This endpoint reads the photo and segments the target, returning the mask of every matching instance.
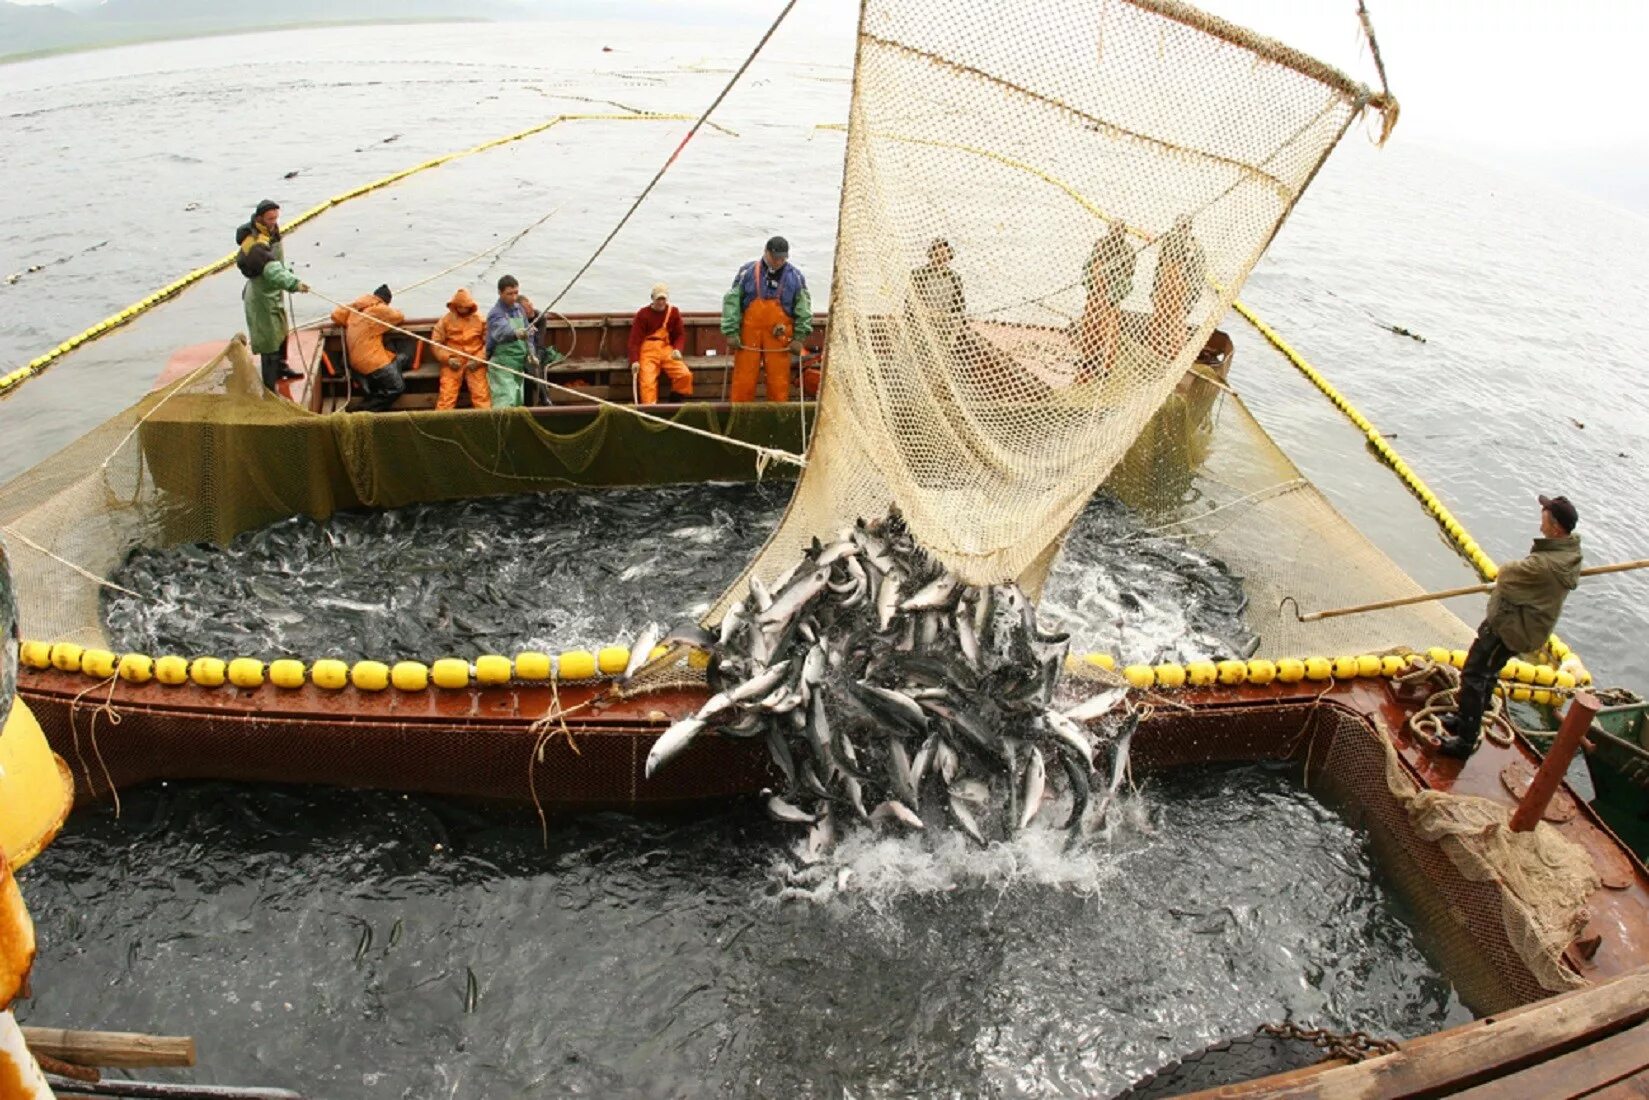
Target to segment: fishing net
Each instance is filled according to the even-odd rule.
[[[1069,524],[1184,376],[1251,269],[1334,144],[1370,101],[1368,90],[1314,60],[1171,0],[1015,0],[967,3],[867,0],[862,10],[845,165],[821,420],[798,491],[781,527],[750,571],[768,580],[790,566],[807,541],[897,505],[924,546],[973,584],[1015,579],[1033,590],[1043,577]],[[741,595],[749,573],[723,598],[723,608]]]

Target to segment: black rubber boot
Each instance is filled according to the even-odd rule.
[[[1444,755],[1463,760],[1469,758],[1473,753],[1478,745],[1475,739],[1470,741],[1458,735],[1451,735],[1441,740],[1438,751]]]

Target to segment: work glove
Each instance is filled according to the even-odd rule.
[[[739,339],[732,337],[727,337],[729,352],[736,352],[743,349],[743,345]]]
[[[799,338],[790,341],[789,346],[790,353],[794,355],[801,355],[804,350],[803,341]]]

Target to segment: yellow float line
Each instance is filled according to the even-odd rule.
[[[1397,475],[1426,508],[1442,531],[1485,581],[1493,581],[1498,573],[1497,565],[1470,535],[1461,523],[1419,476],[1398,454],[1389,442],[1331,382],[1245,304],[1240,301],[1233,301],[1233,308],[1279,351],[1361,431],[1380,457]],[[1573,656],[1573,651],[1554,633],[1547,645],[1555,659],[1561,662]]]
[[[255,690],[266,682],[291,690],[310,684],[330,691],[350,686],[373,693],[392,686],[401,691],[499,686],[522,682],[587,682],[618,676],[628,665],[632,650],[620,645],[550,654],[526,650],[511,658],[493,653],[471,661],[445,657],[432,663],[322,660],[307,664],[295,659],[260,660],[243,656],[226,661],[215,657],[153,656],[82,647],[75,643],[27,641],[20,646],[21,663],[27,667],[80,673],[102,681],[117,676],[128,682],[217,687],[226,684]],[[1420,658],[1461,668],[1467,652],[1434,647],[1421,654],[1204,661],[1126,666],[1119,671],[1133,688],[1168,689],[1385,678],[1402,675]],[[1502,668],[1500,678],[1517,685],[1511,692],[1514,699],[1550,703],[1553,693],[1592,683],[1584,668],[1557,670],[1513,659]],[[1117,662],[1111,654],[1093,653],[1068,659],[1073,669],[1085,665],[1116,672]],[[702,669],[706,655],[695,652],[689,660]],[[661,645],[650,652],[650,660],[663,656],[669,650]]]
[[[655,113],[611,114],[588,113],[559,115],[529,128],[434,158],[332,197],[285,223],[285,231],[296,229],[332,208],[430,169],[539,134],[563,122],[576,121],[639,121],[692,120],[692,115]],[[218,260],[193,270],[51,349],[23,366],[0,377],[0,398],[5,396],[70,352],[121,327],[198,282],[231,266],[238,255],[232,252]]]

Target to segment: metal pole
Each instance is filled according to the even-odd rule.
[[[1590,692],[1577,692],[1571,701],[1555,740],[1532,779],[1526,793],[1511,818],[1511,830],[1519,832],[1531,831],[1540,820],[1600,707],[1596,698]]]

